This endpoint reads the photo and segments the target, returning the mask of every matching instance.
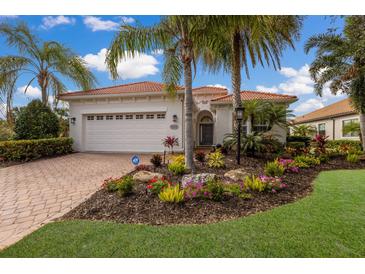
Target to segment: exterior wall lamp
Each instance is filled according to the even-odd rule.
[[[75,125],[76,121],[76,118],[75,117],[71,117],[70,119],[70,123],[73,125]]]
[[[175,113],[173,116],[173,122],[175,122],[176,123],[178,119],[178,117]]]
[[[241,104],[239,106],[235,108],[237,124],[237,157],[236,155],[237,164],[240,165],[241,146],[241,126],[243,118],[244,109]]]

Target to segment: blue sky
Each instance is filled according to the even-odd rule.
[[[104,64],[105,49],[109,46],[119,24],[123,22],[133,25],[137,23],[144,25],[150,25],[159,21],[159,16],[34,16],[0,17],[0,21],[7,21],[12,22],[25,21],[37,36],[44,40],[56,40],[71,48],[74,52],[83,57],[97,77],[99,87],[139,81],[161,81],[161,74],[163,63],[163,56],[158,52],[154,53],[142,54],[136,58],[121,63],[118,70],[122,79],[115,81],[111,80]],[[310,79],[308,72],[308,65],[313,61],[314,55],[312,51],[309,55],[304,54],[303,46],[308,38],[315,34],[326,32],[327,29],[337,27],[340,31],[343,26],[343,19],[339,18],[335,20],[327,16],[307,16],[304,21],[303,27],[301,31],[301,38],[295,45],[295,50],[289,48],[284,51],[281,60],[282,70],[275,71],[272,67],[261,68],[263,67],[250,68],[250,80],[242,72],[242,89],[257,90],[296,95],[300,100],[291,106],[296,115],[300,115],[344,98],[344,96],[335,96],[331,95],[327,86],[323,98],[313,95],[313,83]],[[214,74],[203,70],[202,66],[198,65],[198,69],[193,85],[195,87],[203,85],[222,85],[231,90],[230,76],[228,73],[220,72]],[[25,96],[22,91],[29,80],[26,76],[17,82],[17,92],[14,99],[14,105],[24,105],[32,99],[39,96],[39,89],[36,83],[32,83]],[[0,56],[13,53],[15,51],[4,44],[4,40],[0,36]],[[72,83],[65,81],[68,90],[73,91],[78,89]]]

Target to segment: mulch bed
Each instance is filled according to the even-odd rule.
[[[158,197],[151,194],[146,194],[145,184],[137,184],[133,194],[127,197],[120,197],[114,193],[110,193],[103,189],[98,191],[87,200],[63,216],[60,220],[69,220],[79,219],[113,221],[120,223],[145,224],[156,225],[191,224],[199,224],[212,223],[241,217],[268,210],[275,207],[295,201],[309,194],[312,190],[312,182],[320,171],[339,169],[354,169],[365,168],[365,161],[355,164],[349,163],[340,158],[330,160],[328,163],[309,169],[301,169],[299,174],[291,173],[285,174],[284,182],[288,184],[288,188],[277,193],[271,193],[267,192],[259,193],[253,193],[253,198],[244,200],[236,197],[227,196],[220,202],[203,199],[195,199],[186,201],[180,204],[171,204],[160,201]],[[261,159],[243,157],[241,166],[253,174],[262,174],[264,165],[266,161]],[[214,170],[198,165],[197,172],[214,172],[221,176],[228,170],[239,167],[234,163],[234,156],[232,155],[226,158],[227,167],[223,170]],[[161,172],[166,170],[161,169],[156,171]]]

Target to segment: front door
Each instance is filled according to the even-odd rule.
[[[200,145],[205,146],[213,145],[213,124],[200,124]]]

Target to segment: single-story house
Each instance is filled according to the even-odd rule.
[[[317,133],[328,136],[330,140],[340,140],[342,139],[359,140],[358,134],[354,133],[347,133],[347,134],[343,132],[343,127],[347,124],[355,122],[359,122],[359,116],[353,107],[349,98],[345,99],[337,102],[309,113],[302,116],[296,117],[293,121],[293,125],[300,125],[304,124],[313,126],[317,131]]]
[[[176,136],[179,140],[179,145],[175,151],[183,151],[184,141],[184,89],[179,87],[175,96],[168,95],[164,90],[164,84],[146,81],[84,91],[71,92],[60,95],[60,99],[68,102],[70,110],[70,135],[74,140],[74,149],[78,151],[123,152],[161,152],[165,149],[162,144],[162,139],[167,136]],[[234,112],[232,104],[232,96],[227,89],[208,86],[193,88],[194,107],[193,112],[193,129],[195,146],[210,146],[215,144],[222,143],[225,134],[232,132]],[[267,100],[288,105],[298,99],[294,96],[276,94],[257,91],[241,91],[242,100]],[[285,143],[286,129],[273,127],[272,131]]]

